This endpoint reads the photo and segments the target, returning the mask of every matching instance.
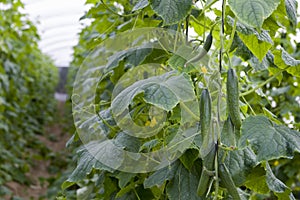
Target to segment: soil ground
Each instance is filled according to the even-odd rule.
[[[54,174],[49,172],[49,168],[52,161],[45,159],[36,159],[31,161],[33,164],[29,171],[26,175],[31,181],[31,185],[25,185],[15,182],[9,182],[5,184],[13,193],[11,196],[8,196],[4,199],[10,199],[14,196],[20,197],[25,200],[31,200],[31,199],[35,200],[39,199],[46,194],[47,190],[49,183],[48,185],[47,179],[51,178],[56,176],[55,172]],[[57,156],[64,156],[65,152],[66,152],[65,145],[68,140],[71,136],[70,134],[66,133],[63,127],[63,123],[59,122],[59,120],[55,120],[58,122],[52,124],[45,127],[45,134],[37,137],[41,142],[45,144],[47,148]],[[62,119],[64,114],[65,102],[60,101],[58,104],[58,111],[54,117],[57,119]]]

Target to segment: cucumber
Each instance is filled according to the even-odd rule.
[[[221,179],[222,184],[224,185],[230,195],[232,196],[233,200],[241,200],[241,198],[236,187],[228,170],[225,164],[223,163],[219,165],[219,175]]]
[[[211,97],[209,92],[208,89],[204,89],[201,94],[199,105],[200,109],[200,117],[201,133],[203,144],[205,139],[205,138],[209,136],[209,134],[211,126],[211,117],[212,119],[211,110]]]
[[[236,144],[236,140],[234,131],[234,127],[231,118],[230,120],[230,116],[229,115],[225,122],[223,126],[223,128],[221,134],[221,142],[227,146],[229,147],[234,146],[235,148]]]
[[[233,70],[232,68],[228,70],[227,75],[227,85],[226,83],[227,89],[227,100],[228,112],[233,124],[237,130],[240,130],[241,124],[240,112],[239,103],[239,93],[238,78],[234,69]]]
[[[214,146],[211,150],[206,156],[202,158],[202,166],[203,164],[201,175],[198,186],[197,190],[197,194],[200,196],[205,196],[207,192],[209,185],[209,184],[211,180],[214,175],[214,164],[216,153],[216,149],[215,144]]]
[[[185,68],[188,64],[199,61],[201,59],[207,54],[211,47],[213,39],[212,33],[210,32],[208,36],[206,38],[205,42],[203,46],[203,48],[198,55],[192,58],[185,63]]]
[[[203,49],[207,52],[209,52],[210,49],[212,44],[213,38],[212,33],[210,32],[205,41],[204,46],[203,44]]]
[[[202,157],[206,157],[206,156],[214,147],[215,145],[214,138],[215,140],[214,135],[211,130],[212,120],[212,115],[211,106],[212,102],[210,94],[208,90],[209,89],[204,89],[201,94],[200,101],[200,106],[199,104],[200,110],[200,121],[201,129],[202,145],[200,149],[200,153]]]
[[[200,99],[200,121],[201,129],[202,145],[200,149],[200,153],[202,158],[202,166],[203,164],[200,180],[198,186],[197,192],[199,196],[203,196],[206,194],[211,178],[214,174],[214,164],[216,153],[216,146],[214,142],[214,136],[211,132],[211,123],[212,119],[211,108],[211,97],[208,90],[204,89],[202,92]]]

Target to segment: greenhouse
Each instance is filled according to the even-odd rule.
[[[207,199],[260,200],[289,200],[300,199],[300,9],[298,0],[102,0],[1,0],[0,5],[0,200],[40,200],[44,199],[71,200],[203,200]]]

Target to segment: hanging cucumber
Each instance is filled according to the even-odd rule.
[[[186,62],[184,66],[186,67],[188,64],[199,61],[201,59],[207,54],[211,47],[213,39],[212,33],[210,32],[206,38],[205,42],[203,46],[203,48],[198,55],[192,58]]]
[[[241,198],[236,187],[228,170],[225,164],[223,163],[219,165],[219,175],[221,179],[221,181],[227,190],[230,195],[232,196],[233,200],[241,200]]]
[[[211,150],[206,156],[202,158],[202,170],[200,179],[197,190],[197,194],[200,196],[205,196],[208,190],[209,184],[215,174],[214,169],[214,164],[216,153],[216,149],[215,144],[211,149]]]
[[[211,127],[211,117],[212,119],[211,110],[211,97],[209,92],[208,89],[204,89],[201,94],[200,99],[200,106],[199,104],[200,110],[200,116],[201,134],[202,139],[203,143],[206,137],[207,138],[209,136]]]
[[[232,69],[232,68],[228,70],[227,75],[227,100],[228,112],[233,124],[237,130],[240,130],[241,124],[240,112],[239,105],[239,93],[238,78],[234,69]]]
[[[229,147],[232,146],[236,147],[236,140],[234,131],[234,127],[231,119],[229,115],[228,117],[224,123],[223,128],[221,134],[221,140],[222,144],[224,144]]]
[[[211,121],[212,117],[211,112],[211,98],[208,90],[204,89],[202,92],[200,99],[200,121],[201,129],[202,145],[200,149],[200,153],[202,158],[202,163],[203,165],[200,179],[197,191],[198,195],[201,196],[205,195],[209,186],[209,183],[211,179],[214,174],[214,164],[216,152],[216,146],[214,140],[214,136],[211,132]]]

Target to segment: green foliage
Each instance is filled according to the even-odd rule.
[[[151,2],[151,6],[152,8],[158,15],[162,17],[164,25],[167,25],[174,24],[182,20],[188,15],[192,5],[192,0],[182,0],[184,1],[176,0],[167,0],[163,1],[159,0],[154,0],[152,1]]]
[[[265,19],[270,16],[277,7],[280,2],[280,0],[250,0],[229,0],[228,3],[230,7],[237,17],[244,23],[250,26],[258,28],[262,28],[261,27]]]
[[[300,152],[300,143],[299,132],[290,129],[285,126],[281,126],[274,123],[267,118],[263,116],[257,116],[255,117],[251,116],[246,119],[243,123],[241,137],[239,143],[240,148],[250,145],[256,154],[258,161],[278,159],[278,158],[283,157],[292,158],[295,151]]]
[[[101,199],[203,199],[218,198],[231,199],[240,196],[241,199],[292,199],[299,194],[299,171],[290,169],[299,169],[300,165],[294,157],[299,157],[300,136],[299,129],[300,114],[299,105],[299,61],[300,57],[299,48],[291,38],[299,27],[296,17],[297,3],[293,1],[248,1],[228,0],[223,8],[213,8],[215,1],[200,1],[204,8],[200,9],[191,1],[132,1],[118,0],[118,6],[111,1],[91,2],[94,6],[83,16],[93,20],[91,25],[82,30],[78,44],[74,49],[73,74],[69,82],[74,83],[75,72],[82,66],[80,73],[87,73],[91,70],[98,70],[100,78],[96,74],[93,80],[101,78],[97,87],[96,98],[85,104],[88,112],[95,107],[99,116],[88,115],[82,124],[76,124],[79,129],[74,138],[79,139],[81,129],[92,134],[83,139],[86,143],[79,149],[77,166],[69,178],[63,185],[64,191],[62,195],[68,197],[69,191],[83,192],[88,198]],[[179,158],[164,167],[151,172],[130,173],[119,170],[124,161],[123,150],[127,150],[132,163],[137,163],[139,157],[134,153],[145,153],[158,150],[169,145],[178,147],[178,152],[182,153]],[[133,30],[142,27],[163,27],[176,31],[175,37],[153,38],[154,42],[137,44],[139,40],[126,40],[117,45],[118,51],[110,51],[114,40],[107,39],[125,32],[135,38],[144,38]],[[226,96],[233,97],[226,85],[226,71],[234,69],[236,72],[235,95],[234,111],[240,115],[241,125],[231,118]],[[203,117],[199,111],[200,93],[207,90],[211,95],[211,110],[212,124],[203,128]],[[200,46],[211,31],[214,39],[210,52],[202,58],[185,66],[186,62],[201,52]],[[197,196],[197,186],[202,173],[211,180],[204,186],[204,197]],[[202,144],[201,130],[208,130],[211,137],[216,136],[217,142],[210,144]],[[197,35],[193,38],[185,38],[187,26],[194,28]],[[217,149],[217,156],[211,156],[204,163],[205,153],[213,147]],[[155,115],[152,106],[168,114]],[[218,17],[211,19],[205,14],[210,10]],[[149,128],[155,129],[158,135],[147,135]],[[126,130],[139,130],[138,135],[129,135]],[[105,137],[121,148],[111,148]],[[88,53],[100,43],[100,47],[94,55]],[[109,161],[111,157],[121,159],[115,163]],[[155,63],[155,70],[145,66]],[[127,127],[130,120],[134,120],[134,126]],[[87,59],[91,55],[99,60]],[[87,85],[91,80],[81,80]],[[102,163],[98,161],[106,159],[107,163]],[[138,48],[124,48],[131,45]],[[108,58],[107,52],[114,54]],[[93,69],[96,62],[99,67]],[[101,131],[95,131],[99,125]],[[133,166],[140,169],[145,166]],[[210,163],[209,170],[205,163]]]
[[[57,82],[57,70],[50,59],[39,50],[37,42],[39,39],[36,28],[29,20],[27,15],[20,13],[24,5],[19,1],[6,0],[1,2],[0,19],[0,121],[0,160],[1,164],[0,169],[0,186],[7,181],[17,181],[23,183],[28,183],[28,179],[24,175],[29,169],[30,162],[27,162],[31,155],[31,148],[46,150],[38,141],[36,135],[43,133],[43,126],[52,119],[51,117],[55,108],[55,102],[52,100]]]

